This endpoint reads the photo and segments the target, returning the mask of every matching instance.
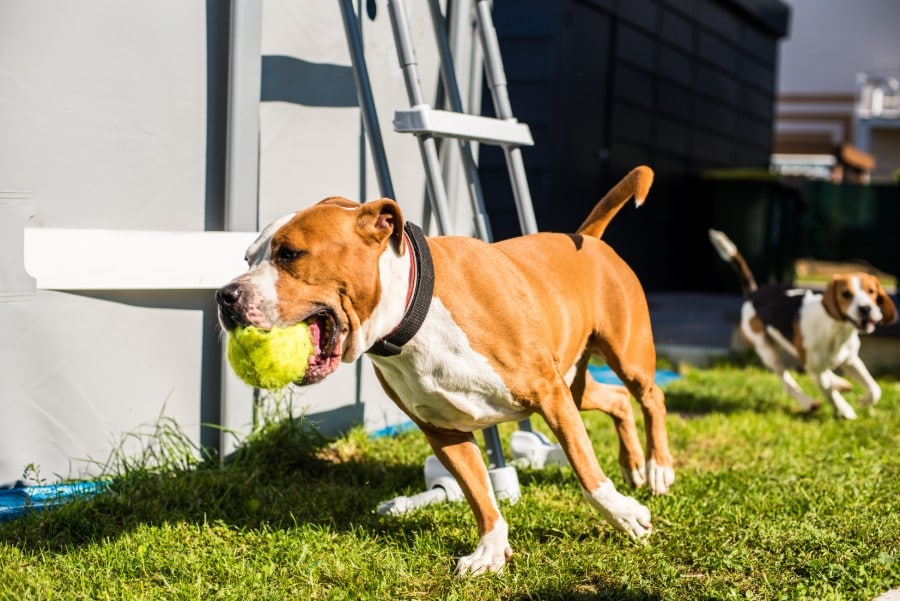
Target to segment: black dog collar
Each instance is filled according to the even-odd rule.
[[[393,356],[401,353],[402,348],[417,332],[424,321],[429,309],[433,293],[434,277],[433,261],[422,229],[408,220],[403,229],[408,242],[414,276],[411,283],[412,291],[404,316],[399,325],[386,336],[376,341],[367,352],[379,356]]]

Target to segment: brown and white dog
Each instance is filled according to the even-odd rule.
[[[826,399],[830,401],[839,416],[854,420],[857,414],[840,393],[852,389],[851,383],[833,372],[841,367],[848,376],[861,384],[865,391],[859,402],[864,407],[876,404],[881,396],[881,390],[860,358],[860,333],[869,334],[880,324],[889,325],[897,321],[896,307],[875,276],[864,273],[834,274],[823,293],[774,285],[759,287],[745,260],[731,240],[722,232],[710,228],[709,237],[720,257],[731,264],[738,276],[745,300],[742,307],[740,329],[742,336],[752,347],[765,365],[780,375],[785,390],[807,411],[818,409],[822,402],[805,393],[790,373],[791,369],[805,369]]]
[[[601,200],[576,234],[538,233],[489,244],[469,237],[442,236],[425,239],[415,225],[405,222],[398,204],[387,198],[361,204],[334,196],[267,226],[246,254],[250,269],[216,292],[222,328],[229,330],[240,324],[267,328],[307,321],[317,346],[303,384],[319,381],[334,371],[340,362],[351,362],[368,352],[385,392],[420,427],[441,463],[455,476],[475,516],[480,540],[473,553],[458,560],[457,571],[470,574],[501,570],[511,555],[507,525],[499,511],[474,431],[540,414],[562,446],[587,499],[612,526],[637,539],[651,532],[650,510],[631,497],[620,494],[601,469],[579,411],[598,409],[612,415],[620,441],[619,463],[626,482],[637,487],[646,483],[654,494],[666,493],[674,481],[673,461],[668,446],[663,392],[654,383],[656,357],[647,302],[637,276],[600,237],[611,219],[632,195],[640,206],[652,184],[653,172],[638,166]],[[627,387],[598,384],[586,371],[591,354],[603,355]],[[645,418],[648,461],[642,451],[628,392],[639,401]]]

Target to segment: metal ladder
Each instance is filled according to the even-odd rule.
[[[483,241],[492,242],[492,235],[474,156],[470,142],[501,146],[504,152],[522,234],[536,233],[537,229],[520,146],[533,145],[530,129],[515,119],[510,104],[504,67],[491,15],[490,0],[474,0],[476,26],[483,55],[484,72],[489,86],[497,119],[464,113],[444,16],[438,0],[429,0],[429,8],[440,58],[441,80],[450,110],[434,109],[425,101],[418,75],[417,62],[404,0],[388,0],[392,29],[411,107],[395,111],[393,124],[396,132],[415,134],[417,138],[426,175],[426,183],[432,214],[440,234],[454,234],[437,142],[439,138],[457,139],[473,213],[475,233]],[[361,34],[350,0],[341,0],[345,29],[352,56],[354,72],[366,132],[375,162],[382,194],[393,198],[393,191],[363,53]],[[426,492],[410,497],[400,497],[379,506],[379,513],[398,514],[425,504],[463,498],[453,478],[432,456],[425,464]],[[515,467],[506,465],[497,428],[493,426],[483,430],[486,449],[491,466],[489,471],[496,495],[514,502],[520,496]],[[546,438],[531,430],[528,419],[519,422],[519,441],[532,448],[546,446],[549,453],[553,447]],[[464,10],[470,8],[472,0],[447,3]]]

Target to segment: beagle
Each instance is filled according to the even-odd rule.
[[[805,369],[822,393],[831,403],[840,417],[854,420],[857,414],[840,393],[852,388],[852,384],[832,371],[841,367],[847,375],[865,388],[859,404],[864,407],[876,404],[881,396],[881,390],[860,358],[860,333],[871,334],[878,325],[889,325],[897,321],[896,307],[876,277],[865,273],[834,274],[822,293],[776,285],[758,286],[745,260],[731,240],[721,231],[709,229],[709,238],[721,258],[732,265],[738,276],[744,298],[741,314],[740,334],[753,348],[765,365],[780,375],[785,390],[807,411],[817,410],[822,402],[807,395],[789,373],[790,369]]]

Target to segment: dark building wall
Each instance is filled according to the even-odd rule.
[[[697,176],[706,169],[730,167],[767,167],[771,150],[778,40],[786,33],[788,10],[779,0],[495,0],[493,13],[504,58],[514,114],[532,128],[536,146],[523,150],[539,229],[551,231],[574,231],[604,192],[636,164],[648,164],[658,176],[647,205],[639,211],[622,210],[604,237],[633,267],[649,290],[689,288],[703,276],[686,264],[695,253],[708,251],[704,224],[695,220],[707,199],[698,198]],[[487,204],[498,240],[519,233],[502,151],[483,146],[480,157]],[[485,113],[493,112],[489,95],[485,94]]]

